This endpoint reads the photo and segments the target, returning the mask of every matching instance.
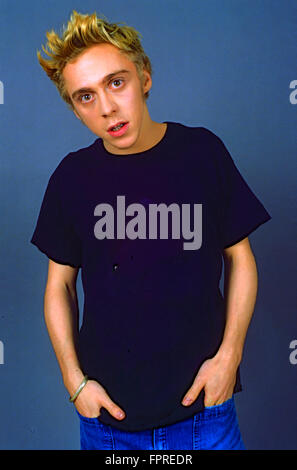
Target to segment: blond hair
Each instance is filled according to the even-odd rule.
[[[122,23],[110,23],[105,19],[97,17],[96,13],[83,15],[74,10],[73,11],[69,20],[66,28],[64,27],[60,37],[54,30],[46,32],[47,41],[46,48],[42,44],[42,49],[50,58],[44,59],[41,54],[41,51],[37,50],[37,56],[40,64],[48,76],[55,84],[61,96],[68,105],[73,109],[73,104],[66,90],[62,72],[67,63],[75,58],[90,46],[103,43],[108,43],[113,45],[119,49],[135,64],[139,78],[142,80],[142,72],[144,68],[152,75],[152,68],[150,60],[144,51],[140,40],[141,34],[133,28]],[[144,98],[148,98],[150,92],[147,92]]]

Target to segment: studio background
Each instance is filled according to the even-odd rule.
[[[46,42],[45,31],[59,28],[67,22],[73,9],[83,13],[103,13],[110,22],[126,22],[142,33],[144,48],[153,64],[153,86],[147,103],[152,119],[159,121],[177,121],[187,125],[208,127],[223,140],[241,173],[273,218],[249,236],[258,266],[259,288],[254,315],[247,336],[241,368],[243,391],[234,396],[244,443],[248,449],[297,449],[296,411],[296,355],[292,349],[297,339],[295,279],[296,251],[295,201],[296,149],[297,78],[296,59],[297,3],[291,0],[128,0],[121,2],[86,0],[28,0],[24,3],[20,1],[0,0],[0,79],[2,86],[0,106],[1,198],[1,284],[0,339],[3,353],[0,365],[0,449],[79,449],[79,420],[68,397],[43,319],[43,297],[49,260],[30,243],[47,182],[51,174],[66,154],[92,143],[96,138],[68,109],[55,88],[38,64],[35,52]],[[84,301],[79,273],[78,290],[81,314]]]

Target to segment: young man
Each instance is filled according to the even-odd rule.
[[[158,123],[151,119],[146,102],[152,85],[150,61],[144,52],[137,33],[133,28],[111,24],[94,15],[81,15],[74,11],[63,34],[59,36],[53,31],[47,33],[49,58],[45,59],[38,53],[40,63],[76,116],[98,137],[90,146],[71,153],[64,157],[50,177],[31,242],[49,257],[49,264],[44,303],[46,325],[62,372],[63,380],[80,419],[81,449],[243,449],[232,394],[241,391],[239,368],[248,327],[254,308],[257,290],[257,270],[248,235],[271,217],[240,174],[222,141],[212,132],[202,127],[189,127],[173,122]],[[78,306],[75,281],[81,267],[84,293],[83,325],[78,332]],[[224,259],[224,297],[218,288]]]

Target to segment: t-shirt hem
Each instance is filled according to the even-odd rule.
[[[196,415],[204,411],[204,404],[201,403],[199,407],[189,412],[189,414],[185,413],[185,416],[180,419],[169,419],[164,423],[160,424],[160,422],[154,422],[143,424],[129,425],[125,425],[124,421],[120,421],[116,423],[110,423],[108,419],[106,420],[100,417],[99,420],[101,422],[105,425],[109,425],[112,427],[122,431],[129,432],[136,432],[147,431],[155,429],[169,426],[192,418]],[[233,395],[242,392],[242,388],[241,384],[233,391]]]

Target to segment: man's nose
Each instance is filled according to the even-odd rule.
[[[116,111],[116,104],[113,99],[113,98],[108,92],[104,91],[101,92],[99,97],[100,107],[100,112],[103,118],[110,115],[114,112]]]

